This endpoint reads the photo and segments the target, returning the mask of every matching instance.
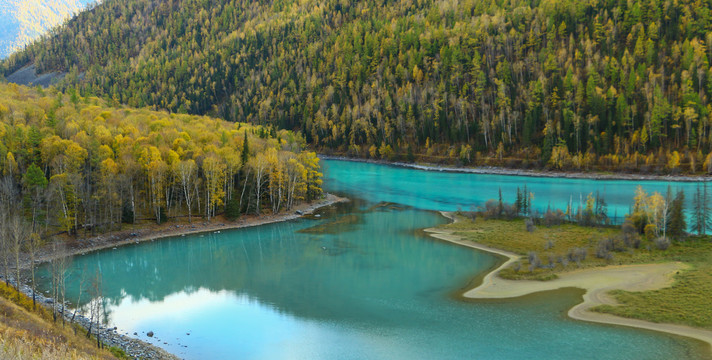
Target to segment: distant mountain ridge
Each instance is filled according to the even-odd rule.
[[[356,157],[578,171],[588,170],[712,174],[712,0],[651,0],[647,1],[601,0],[402,0],[398,1],[294,0],[106,0],[89,11],[82,12],[58,31],[0,62],[0,71],[7,79],[24,77],[17,73],[33,64],[39,73],[67,74],[55,85],[136,107],[153,107],[179,113],[206,114],[233,121],[255,123],[302,131],[308,142],[322,151]]]
[[[51,28],[61,24],[85,8],[95,0],[54,0],[48,1],[44,0],[3,0],[0,4],[0,58],[4,58],[40,36]]]

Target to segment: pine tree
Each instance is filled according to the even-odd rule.
[[[248,142],[247,129],[245,129],[244,132],[244,136],[243,147],[241,155],[241,159],[243,166],[248,163],[249,157],[249,146]]]
[[[23,187],[24,185],[26,199],[32,212],[32,227],[33,231],[36,230],[37,223],[42,201],[45,196],[44,192],[48,185],[48,181],[39,166],[33,163],[28,168],[23,177]]]
[[[516,198],[515,205],[517,209],[517,212],[520,213],[522,212],[523,208],[522,196],[521,191],[519,187],[517,187]]]
[[[679,190],[674,198],[671,203],[671,209],[669,215],[667,228],[668,230],[668,234],[674,239],[679,239],[684,236],[685,232],[687,226],[684,214],[684,204],[685,196],[683,191]]]
[[[704,206],[700,184],[696,189],[695,195],[693,199],[693,210],[694,212],[692,218],[692,230],[696,232],[699,236],[700,235],[704,234],[705,222],[703,210]]]
[[[595,199],[595,218],[597,222],[602,223],[607,223],[607,204],[603,196],[597,191]]]
[[[503,200],[501,186],[499,189],[499,195],[498,212],[499,216],[501,216],[503,212]]]
[[[712,227],[712,210],[710,207],[710,197],[708,191],[708,187],[706,183],[703,187],[702,204],[702,233],[705,234],[707,233],[707,228]]]

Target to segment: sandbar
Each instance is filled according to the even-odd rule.
[[[513,298],[539,292],[573,287],[585,290],[582,303],[576,305],[568,311],[568,316],[574,319],[585,321],[626,326],[669,333],[696,339],[708,343],[712,352],[712,331],[683,325],[652,322],[590,311],[591,308],[600,305],[617,305],[616,300],[607,293],[613,290],[640,291],[656,290],[672,285],[676,273],[687,268],[686,264],[678,262],[632,265],[609,266],[576,270],[556,274],[559,278],[547,281],[523,280],[509,280],[500,278],[497,274],[512,263],[520,259],[520,255],[510,252],[493,248],[463,239],[452,231],[436,228],[424,229],[433,237],[450,242],[503,256],[507,259],[496,269],[485,275],[480,285],[464,292],[463,297],[474,299],[490,299]],[[442,215],[456,222],[458,220],[450,212],[441,212]]]

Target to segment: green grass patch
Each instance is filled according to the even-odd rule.
[[[619,229],[604,227],[584,227],[569,223],[551,227],[538,226],[533,232],[527,231],[524,219],[505,220],[495,219],[486,220],[480,217],[473,221],[464,217],[459,217],[458,222],[442,226],[443,228],[451,230],[464,239],[495,248],[509,251],[522,256],[518,271],[516,264],[500,272],[500,276],[507,279],[551,280],[556,278],[555,274],[560,272],[583,268],[635,262],[650,262],[649,251],[641,248],[638,254],[626,253],[615,253],[612,259],[600,259],[595,257],[595,250],[599,240],[611,236],[618,235]],[[534,252],[539,259],[540,264],[547,267],[529,268],[528,254]],[[574,261],[569,256],[569,252],[577,250],[585,252],[585,258]]]
[[[602,305],[591,310],[620,316],[662,323],[673,323],[708,329],[712,330],[712,308],[709,304],[712,297],[712,243],[707,239],[695,239],[679,244],[680,247],[692,249],[696,252],[688,253],[687,258],[680,259],[693,266],[687,270],[682,271],[675,275],[675,281],[671,287],[658,290],[641,292],[631,292],[618,290],[610,292],[621,305],[614,306]]]
[[[539,226],[532,232],[528,232],[523,219],[503,220],[478,218],[474,221],[464,217],[458,217],[458,222],[441,226],[468,240],[521,255],[519,271],[514,265],[500,272],[501,277],[509,279],[550,280],[556,278],[558,273],[584,268],[590,268],[611,265],[638,264],[679,261],[690,265],[689,269],[681,271],[675,275],[675,281],[671,287],[653,291],[633,292],[618,290],[610,292],[621,305],[615,306],[604,305],[591,309],[599,312],[660,323],[673,323],[708,329],[712,329],[712,307],[708,305],[712,296],[712,237],[691,237],[681,242],[674,242],[667,250],[659,250],[653,243],[643,240],[638,248],[628,248],[623,251],[612,252],[612,260],[595,257],[598,240],[619,235],[620,229],[612,227],[597,228],[568,224],[550,227]],[[586,258],[578,262],[556,262],[559,257],[565,258],[571,249],[581,249],[586,252]],[[528,254],[536,251],[542,264],[548,266],[550,257],[554,259],[554,267],[529,269]]]
[[[108,351],[117,358],[120,359],[131,359],[124,351],[123,349],[113,346],[112,346],[108,348]]]

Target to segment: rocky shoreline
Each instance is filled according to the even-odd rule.
[[[712,176],[649,175],[630,173],[618,173],[610,174],[606,173],[568,172],[536,170],[517,169],[489,166],[483,166],[470,168],[441,166],[433,164],[420,164],[401,162],[391,162],[382,160],[364,159],[341,156],[323,155],[319,155],[319,159],[330,160],[338,160],[369,163],[388,165],[427,171],[449,172],[479,174],[535,177],[544,178],[560,178],[577,179],[600,180],[625,180],[634,181],[638,180],[651,181],[686,182],[712,182]]]
[[[119,333],[117,327],[106,327],[97,323],[91,323],[90,319],[78,312],[74,314],[76,310],[70,308],[68,304],[58,304],[58,314],[63,317],[68,324],[74,315],[74,323],[78,324],[86,330],[91,326],[92,330],[92,335],[99,336],[100,340],[108,347],[116,347],[121,349],[125,352],[127,356],[133,359],[159,359],[176,360],[180,358],[162,349],[133,337],[130,337],[128,333],[123,334]],[[35,292],[36,303],[51,310],[54,299],[39,292]],[[26,296],[32,298],[32,290],[30,286],[22,284],[19,290]],[[9,279],[8,283],[15,288],[16,284],[13,279]],[[0,280],[4,280],[0,275]]]

